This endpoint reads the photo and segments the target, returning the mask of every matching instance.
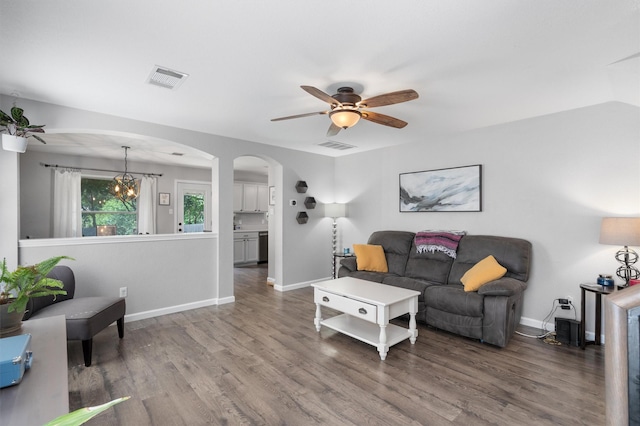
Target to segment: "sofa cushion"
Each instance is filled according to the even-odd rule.
[[[490,255],[485,258],[476,264],[461,277],[461,282],[463,283],[465,292],[477,291],[483,285],[503,277],[507,270],[497,262],[494,256]]]
[[[415,234],[411,232],[403,231],[376,231],[369,237],[368,244],[379,245],[383,246],[388,267],[389,273],[401,276],[405,276],[405,268]]]
[[[373,282],[382,283],[382,282],[388,274],[376,272],[364,271],[354,271],[344,274],[339,273],[339,277],[347,276]],[[342,271],[342,267],[340,271]]]
[[[425,298],[424,294],[426,289],[434,285],[438,285],[440,284],[431,283],[420,280],[410,278],[387,275],[382,282],[383,284],[390,285],[420,292],[418,299],[419,302],[424,302]]]
[[[426,251],[419,254],[414,240],[411,247],[404,275],[411,278],[442,284],[446,284],[451,266],[454,260],[453,258],[442,252],[430,252]]]
[[[494,236],[467,235],[460,240],[457,252],[457,256],[452,265],[448,280],[448,284],[461,284],[460,280],[463,275],[478,262],[488,256],[493,255],[498,262],[507,269],[505,276],[526,282],[529,276],[529,272],[531,255],[531,242],[522,239]]]
[[[388,273],[388,268],[384,251],[382,245],[358,244],[353,244],[353,247],[356,258],[357,268],[358,271],[367,271]]]
[[[473,317],[483,317],[484,296],[480,295],[476,292],[465,292],[462,285],[434,285],[425,289],[425,302],[428,312],[430,308],[434,308],[440,311],[447,312],[458,315]]]

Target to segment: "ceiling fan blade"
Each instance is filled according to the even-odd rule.
[[[319,112],[307,113],[295,115],[271,119],[271,121],[279,121],[291,119],[299,118],[317,115],[324,115],[328,113],[328,111],[323,111]]]
[[[362,111],[362,118],[375,123],[384,125],[396,128],[401,128],[405,127],[408,123],[402,120],[389,116],[369,111]]]
[[[326,93],[316,88],[311,86],[307,86],[303,85],[304,86],[299,86],[305,91],[321,100],[333,105],[339,106],[342,104]]]
[[[411,89],[406,90],[398,91],[376,96],[360,101],[359,104],[360,106],[369,108],[395,104],[410,101],[418,98],[419,96],[417,92]]]
[[[336,135],[340,132],[341,128],[332,122],[327,132],[327,137],[335,136]]]

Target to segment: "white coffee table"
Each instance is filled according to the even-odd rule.
[[[410,340],[411,344],[415,344],[418,335],[415,317],[417,310],[419,292],[349,277],[344,277],[338,279],[324,281],[312,284],[314,288],[314,301],[316,305],[316,311],[314,323],[319,333],[322,325],[377,347],[381,359],[385,360],[389,347],[394,345],[406,339]],[[411,314],[408,329],[389,323],[391,319],[407,313]],[[343,314],[324,320],[321,313],[321,306],[325,306],[344,313]]]

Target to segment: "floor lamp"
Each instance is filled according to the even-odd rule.
[[[324,205],[325,213],[325,217],[330,217],[333,219],[332,228],[332,266],[333,276],[335,276],[335,256],[337,253],[337,218],[342,217],[346,217],[346,209],[347,205],[340,203],[333,203]]]
[[[607,217],[602,220],[599,243],[603,244],[625,246],[617,252],[615,257],[621,265],[616,272],[619,277],[625,281],[625,285],[629,285],[629,280],[640,278],[640,271],[632,265],[638,261],[638,254],[627,246],[640,246],[640,217]]]

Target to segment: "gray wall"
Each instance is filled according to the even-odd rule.
[[[623,103],[608,103],[481,129],[445,138],[427,140],[392,148],[336,159],[337,201],[349,202],[349,218],[339,220],[342,245],[365,242],[372,231],[386,229],[417,231],[427,229],[462,229],[474,234],[488,234],[526,238],[533,243],[533,269],[526,294],[523,316],[536,326],[549,313],[554,299],[571,295],[579,310],[580,296],[579,283],[594,281],[599,273],[615,274],[618,265],[613,256],[620,247],[600,245],[598,241],[601,217],[608,216],[640,216],[640,108]],[[399,213],[399,173],[469,165],[483,164],[482,198],[484,211],[477,213]],[[555,315],[573,318],[574,312],[558,311]],[[588,308],[593,309],[593,301],[589,300]],[[588,329],[593,330],[593,324],[588,322]],[[594,321],[591,313],[587,321]]]

